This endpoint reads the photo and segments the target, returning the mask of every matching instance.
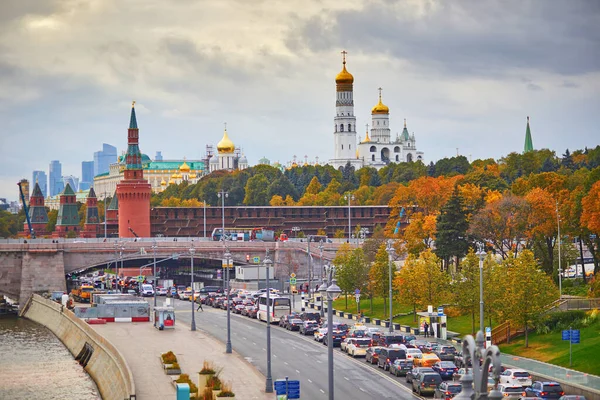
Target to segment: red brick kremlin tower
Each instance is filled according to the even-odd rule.
[[[80,232],[80,237],[87,238],[96,238],[100,221],[99,218],[97,199],[93,187],[91,187],[86,202],[86,217],[84,226],[84,230]]]
[[[142,159],[142,155],[138,147],[139,133],[133,101],[128,132],[128,147],[125,159],[126,165],[124,173],[124,178],[117,186],[118,209],[119,231],[119,237],[150,237],[150,207],[151,185],[143,178]]]

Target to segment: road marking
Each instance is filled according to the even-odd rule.
[[[345,376],[344,375],[344,379],[348,381],[349,381],[349,378]]]
[[[359,391],[360,390],[363,392],[367,393],[366,390],[365,390],[361,387],[359,387]]]
[[[322,389],[319,390],[324,394],[325,394],[325,391]]]
[[[264,351],[266,351],[266,349],[264,348],[261,349]]]
[[[296,371],[299,375],[300,371],[296,369]]]
[[[254,341],[253,344],[254,345],[256,346],[257,345]]]
[[[317,360],[317,363],[323,363],[319,360]]]
[[[242,338],[245,340],[247,340],[247,338],[245,337]]]
[[[286,363],[284,360],[284,364],[287,365],[289,365],[287,361]]]
[[[308,354],[307,353],[303,353],[306,354],[304,355],[308,357]]]
[[[310,379],[307,379],[309,383],[313,383],[314,382]]]

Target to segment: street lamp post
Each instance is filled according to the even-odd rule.
[[[191,296],[192,317],[191,324],[191,331],[196,331],[195,314],[195,309],[194,304],[195,306],[194,295],[194,261],[195,247],[194,249],[193,244],[192,242],[192,246],[189,250],[191,257]]]
[[[334,400],[334,377],[333,354],[333,341],[332,337],[333,331],[333,301],[341,294],[341,290],[337,284],[337,281],[334,277],[336,267],[332,266],[327,270],[328,280],[327,284],[325,282],[318,288],[322,296],[327,296],[328,307],[327,324],[328,363],[328,374],[329,392],[328,396],[329,400]]]
[[[557,225],[558,233],[557,231],[558,253],[558,263],[559,291],[559,298],[562,298],[562,276],[561,253],[561,246],[560,223],[560,216],[558,206],[558,200],[556,203]],[[585,276],[585,270],[583,273],[584,273]]]
[[[472,367],[472,373],[463,374],[460,380],[462,387],[462,391],[453,399],[458,400],[499,400],[503,398],[502,393],[498,391],[496,387],[488,393],[488,379],[490,368],[496,383],[498,381],[501,371],[501,367],[500,352],[497,346],[493,345],[484,350],[484,335],[482,331],[478,331],[475,339],[470,335],[466,336],[462,343],[462,350],[465,366],[471,361]]]
[[[225,251],[224,256],[226,263],[226,296],[227,312],[227,332],[226,353],[232,353],[231,334],[230,321],[231,321],[230,314],[231,305],[230,300],[230,291],[229,274],[231,254],[228,247],[225,247]]]
[[[273,393],[273,384],[271,370],[271,338],[270,327],[271,323],[270,302],[270,291],[269,272],[269,268],[272,263],[270,259],[268,249],[263,262],[266,269],[266,282],[267,288],[266,292],[267,310],[267,325],[266,329],[267,343],[267,365],[266,388],[266,393]]]
[[[104,196],[104,238],[106,241],[107,235],[107,224],[106,220],[107,212],[107,195],[105,191]]]
[[[224,206],[225,198],[228,198],[228,192],[222,190],[217,193],[217,194],[220,199],[221,197],[222,207],[222,222],[221,241],[225,241],[225,231]]]
[[[153,253],[153,263],[154,269],[153,267],[154,283],[154,306],[156,309],[157,305],[157,292],[156,294],[157,288],[156,267],[156,255],[157,243],[155,238],[153,241],[152,247]]]
[[[120,249],[121,267],[121,272],[123,268],[123,253],[125,249],[124,245],[122,244]],[[122,294],[122,286],[121,288],[119,284],[119,290]],[[118,275],[117,278],[118,279]],[[118,280],[116,281],[118,282]]]
[[[388,292],[389,302],[389,332],[392,333],[393,331],[393,308],[392,301],[393,297],[392,292],[392,266],[393,258],[395,254],[395,250],[393,246],[393,240],[389,239],[387,243],[386,250],[388,253],[389,258],[388,262],[389,270],[389,285],[388,289],[389,293]]]
[[[115,284],[114,288],[116,292],[117,291],[118,285],[118,266],[119,258],[118,253],[119,245],[118,240],[114,242],[115,252]]]
[[[206,240],[206,202],[204,199],[203,204],[203,220],[204,226],[203,224],[204,232],[204,237]]]
[[[324,249],[323,243],[323,239],[321,239],[318,247],[320,252],[320,261],[321,279],[321,283],[323,283],[324,272],[323,267],[324,269],[323,262],[323,247]],[[324,316],[324,300],[323,295],[320,296],[321,300],[320,315],[322,319]]]
[[[475,254],[479,257],[480,285],[480,328],[481,332],[484,332],[484,308],[483,285],[483,262],[486,255],[484,248],[484,243],[477,243],[478,250]]]
[[[349,228],[348,235],[348,243],[352,242],[351,241],[351,200],[355,200],[355,196],[353,194],[349,194],[344,196],[344,199],[348,200],[348,230]]]

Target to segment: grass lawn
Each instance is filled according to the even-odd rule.
[[[525,340],[524,336],[516,339],[509,344],[500,345],[500,350],[504,353],[512,354],[537,360],[569,368],[569,342],[561,340],[561,331],[542,335],[534,333],[529,333],[529,348],[524,347]],[[573,363],[571,369],[596,375],[600,375],[600,327],[600,321],[581,329],[581,344],[572,344],[572,357]]]

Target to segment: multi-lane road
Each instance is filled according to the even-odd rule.
[[[328,399],[328,371],[326,346],[313,340],[312,336],[305,336],[271,325],[272,373],[273,380],[289,377],[290,380],[300,380],[301,398],[312,399]],[[335,347],[334,354],[335,397],[349,400],[378,399],[417,399],[420,397],[413,394],[404,377],[397,378],[388,373],[366,363],[363,358],[353,359]],[[231,313],[231,339],[233,349],[258,368],[260,372],[266,376],[267,371],[266,348],[266,324],[249,318]],[[196,322],[197,328],[205,331],[223,342],[223,351],[225,351],[226,331],[226,312],[204,305],[204,310],[196,313]],[[191,302],[175,300],[177,321],[189,325],[191,321]]]

